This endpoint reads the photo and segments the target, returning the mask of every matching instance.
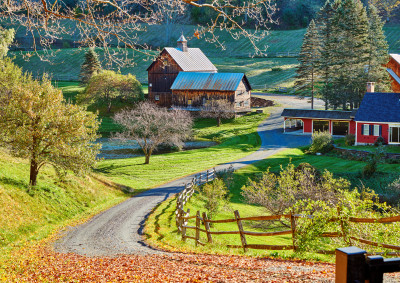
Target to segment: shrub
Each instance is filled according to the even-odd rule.
[[[205,207],[207,210],[210,218],[212,219],[220,210],[222,206],[227,204],[229,200],[229,192],[223,180],[218,178],[211,182],[204,185],[199,189],[199,193],[200,197],[205,203]]]
[[[345,137],[345,145],[349,146],[353,146],[355,143],[355,135],[351,134],[347,134]]]
[[[274,67],[270,70],[273,72],[279,72],[284,70],[280,67]]]
[[[362,175],[365,177],[370,177],[376,172],[377,168],[377,163],[375,162],[371,162],[367,164],[366,165],[363,169],[362,171]]]
[[[381,136],[379,136],[376,141],[375,140],[374,146],[384,145],[385,143],[385,141],[383,137]]]
[[[333,148],[333,142],[332,137],[330,133],[326,131],[322,132],[318,131],[319,132],[314,132],[312,136],[312,143],[309,149],[309,152],[314,153],[326,153],[332,150]]]
[[[368,163],[367,164],[363,169],[362,173],[364,177],[370,177],[376,172],[378,163],[381,163],[386,154],[384,146],[380,145],[379,145],[375,152],[371,153],[367,160]]]
[[[321,200],[334,205],[338,202],[336,194],[339,189],[348,189],[350,184],[348,181],[342,178],[335,179],[331,173],[325,170],[322,174],[309,164],[304,163],[296,168],[291,163],[284,169],[277,176],[267,170],[259,180],[254,181],[249,179],[248,184],[242,188],[242,195],[247,203],[260,205],[264,207],[269,214],[279,215],[292,210],[295,203],[299,200]],[[299,213],[302,211],[293,211]]]

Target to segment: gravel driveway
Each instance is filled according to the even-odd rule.
[[[89,256],[114,256],[124,254],[133,254],[142,255],[163,253],[150,247],[143,242],[142,231],[145,220],[155,206],[174,194],[182,190],[184,184],[189,182],[194,176],[187,176],[139,194],[112,208],[99,214],[86,223],[69,229],[55,244],[55,251],[63,253],[74,253]],[[280,116],[282,109],[286,107],[293,108],[309,108],[310,106],[306,99],[301,100],[293,96],[266,94],[256,94],[277,102],[280,106],[271,108],[271,116],[259,126],[258,131],[262,141],[262,145],[258,151],[246,157],[230,163],[216,166],[216,171],[225,169],[232,165],[236,170],[272,155],[285,148],[292,148],[308,144],[311,136],[296,136],[283,134],[283,120]],[[317,100],[316,104],[318,108],[322,107],[322,102]]]

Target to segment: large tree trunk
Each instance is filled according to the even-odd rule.
[[[32,187],[36,186],[37,182],[37,177],[39,169],[38,162],[37,164],[36,160],[31,160],[30,167],[30,184],[29,182],[30,187]]]

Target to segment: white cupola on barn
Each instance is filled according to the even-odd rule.
[[[183,33],[178,40],[177,43],[177,47],[183,51],[183,52],[187,52],[188,51],[187,42],[187,41],[183,35]]]

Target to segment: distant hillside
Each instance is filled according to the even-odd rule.
[[[298,63],[294,57],[300,50],[305,29],[280,31],[273,31],[260,42],[260,46],[268,46],[267,52],[268,58],[252,58],[253,50],[251,45],[247,39],[232,40],[229,35],[223,32],[218,33],[220,40],[225,43],[226,49],[222,50],[214,45],[202,39],[192,38],[196,26],[183,25],[177,26],[176,30],[183,31],[187,38],[189,47],[200,47],[203,51],[218,68],[220,72],[245,72],[249,79],[251,84],[255,85],[257,89],[292,85],[296,67]],[[18,51],[9,52],[9,56],[14,57],[14,61],[25,70],[30,72],[37,77],[41,77],[44,72],[49,73],[55,80],[64,81],[74,81],[78,80],[79,73],[85,51],[85,49],[70,48],[55,50],[55,57],[48,57],[49,61],[41,61],[35,53]],[[123,66],[120,70],[123,74],[132,73],[143,83],[147,83],[147,74],[146,69],[150,65],[152,58],[139,53],[130,52],[129,57],[134,59],[135,65]],[[164,46],[160,36],[163,32],[164,26],[149,26],[147,31],[139,34],[139,43],[146,43],[152,46]],[[400,53],[400,25],[384,27],[389,44],[391,53]],[[116,65],[110,67],[104,66],[104,53],[101,49],[97,49],[101,60],[103,60],[103,67],[108,68],[119,69]],[[176,46],[175,37],[169,46]],[[43,51],[39,51],[40,55],[45,55]],[[113,48],[113,52],[121,52]],[[151,54],[157,54],[156,50]]]
[[[28,192],[29,165],[26,160],[13,158],[0,148],[0,263],[3,267],[2,261],[7,257],[7,252],[11,247],[20,246],[24,241],[39,240],[47,236],[56,229],[74,220],[83,218],[105,209],[125,199],[129,196],[113,185],[102,177],[79,177],[68,175],[64,180],[60,180],[51,167],[45,167],[38,177],[38,187]]]

